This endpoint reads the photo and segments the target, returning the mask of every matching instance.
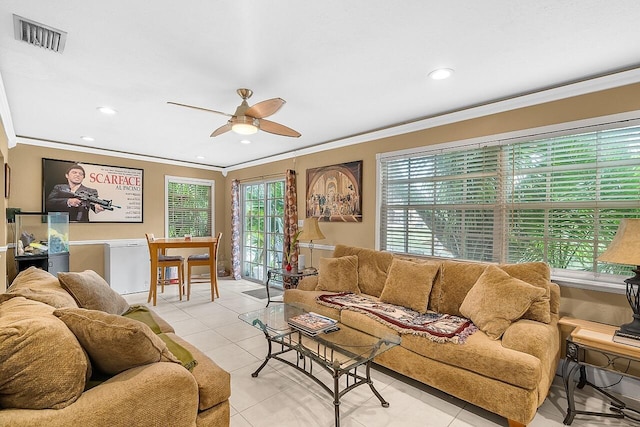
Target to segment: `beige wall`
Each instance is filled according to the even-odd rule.
[[[82,244],[83,241],[96,241],[118,239],[145,239],[145,233],[153,233],[157,236],[164,236],[164,195],[165,175],[215,180],[216,211],[215,216],[215,230],[222,229],[224,222],[224,178],[220,172],[114,157],[67,151],[21,144],[9,150],[9,163],[12,169],[11,195],[8,206],[21,208],[24,212],[39,212],[42,208],[42,158],[48,158],[119,166],[143,169],[143,223],[70,223],[70,269],[74,271],[92,269],[104,276],[104,253],[102,244]],[[13,263],[9,259],[8,267],[13,270]]]
[[[230,188],[232,179],[239,179],[242,183],[284,173],[287,168],[296,170],[298,178],[298,210],[300,219],[304,218],[305,206],[306,170],[310,168],[363,159],[363,222],[358,224],[350,223],[321,223],[326,239],[315,243],[322,245],[344,244],[370,248],[375,247],[375,226],[376,154],[381,153],[479,137],[632,111],[640,110],[640,83],[623,87],[473,119],[398,136],[381,139],[333,150],[231,172],[227,176],[225,192],[225,205],[230,206]],[[630,321],[632,313],[623,295],[583,290],[563,287],[561,309],[563,314],[614,324]],[[330,252],[314,249],[314,265],[318,264],[317,259],[322,256],[330,256]],[[225,233],[230,233],[230,217],[226,216]]]

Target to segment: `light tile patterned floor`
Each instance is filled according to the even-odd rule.
[[[250,375],[261,363],[266,353],[266,342],[261,332],[238,319],[238,314],[264,307],[267,302],[241,293],[246,290],[259,289],[261,285],[243,280],[219,279],[221,297],[212,303],[210,299],[209,284],[194,284],[190,301],[179,301],[176,286],[167,287],[164,293],[159,295],[158,304],[154,309],[175,328],[176,333],[196,346],[231,374],[232,390],[231,401],[231,427],[294,427],[333,426],[333,405],[330,396],[309,378],[282,363],[271,361],[255,379]],[[508,426],[505,419],[443,393],[380,368],[372,372],[376,387],[390,404],[390,408],[383,408],[367,387],[361,387],[345,395],[341,402],[341,425],[345,427],[384,427],[388,426],[411,427],[471,427]],[[530,426],[535,427],[560,427],[566,410],[566,400],[560,378],[556,377],[550,393]],[[629,420],[577,416],[571,426],[636,426],[640,425]],[[597,397],[578,390],[577,403],[595,411],[606,410],[606,406]],[[124,296],[130,303],[146,303],[146,292]]]

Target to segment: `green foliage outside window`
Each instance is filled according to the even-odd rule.
[[[552,268],[597,273],[627,274],[628,268],[595,261],[614,236],[621,218],[640,218],[640,127],[627,127],[528,141],[492,145],[394,158],[381,158],[382,183],[381,224],[381,248],[396,252],[482,261],[505,262],[546,261]]]

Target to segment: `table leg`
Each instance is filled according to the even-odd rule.
[[[567,425],[571,425],[576,414],[575,403],[574,398],[575,382],[573,381],[575,373],[580,367],[580,365],[576,363],[573,367],[569,359],[565,359],[563,366],[562,373],[565,390],[567,398],[567,402],[568,406],[567,410],[567,414],[564,420],[563,419],[563,424]]]
[[[366,367],[366,380],[371,389],[374,394],[379,400],[381,402],[381,406],[385,408],[389,408],[389,404],[374,387],[373,382],[370,375],[371,362],[367,362]]]
[[[209,267],[210,271],[211,300],[214,301],[214,292],[217,298],[219,298],[219,295],[217,283],[217,270],[216,251],[215,244],[209,245],[209,257],[210,263]]]
[[[272,353],[272,341],[271,341],[266,333],[264,334],[267,335],[268,349],[268,353],[263,362],[251,375],[253,378],[257,377],[259,373],[266,365],[271,357]]]
[[[334,383],[334,392],[333,390],[334,398],[334,408],[335,426],[338,427],[340,426],[340,414],[339,410],[340,400],[339,381],[340,373],[334,369],[333,377]]]
[[[152,256],[151,259],[150,283],[150,287],[148,299],[148,302],[152,302],[150,301],[153,300],[153,306],[156,306],[157,298],[157,280],[158,282],[157,271],[158,266],[157,263],[157,257]]]
[[[267,302],[266,307],[268,307],[270,303],[270,298],[269,283],[272,275],[270,270],[269,272],[268,270],[267,275],[266,288],[267,298]]]

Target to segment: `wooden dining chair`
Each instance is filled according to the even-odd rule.
[[[152,251],[151,244],[155,238],[153,233],[145,233],[147,240],[151,257],[157,256],[157,262],[158,270],[154,276],[157,277],[156,283],[151,283],[148,301],[152,299],[153,293],[157,293],[157,286],[161,285],[161,292],[164,292],[164,286],[167,285],[174,284],[172,280],[165,277],[167,267],[177,267],[178,271],[178,275],[177,282],[179,290],[179,299],[182,300],[182,296],[185,292],[184,285],[184,258],[179,255],[169,256],[159,250],[154,254]]]
[[[192,277],[192,267],[197,266],[204,266],[209,267],[210,263],[209,254],[198,254],[196,255],[190,255],[187,259],[187,301],[190,297],[191,287],[191,283],[202,283],[208,281],[198,277]],[[213,252],[214,260],[213,264],[214,270],[209,272],[211,285],[211,300],[214,301],[214,292],[216,297],[219,298],[219,293],[217,279],[217,273],[216,269],[217,263],[217,254],[221,239],[223,233],[219,232],[216,237],[216,241]]]

